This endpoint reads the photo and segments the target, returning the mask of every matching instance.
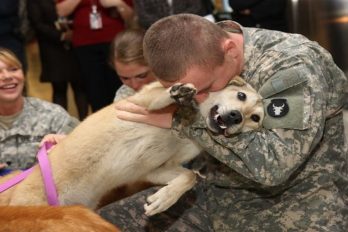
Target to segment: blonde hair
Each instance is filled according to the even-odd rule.
[[[141,29],[129,29],[120,33],[116,36],[112,42],[111,49],[111,53],[110,62],[113,64],[115,60],[126,64],[135,62],[139,64],[148,66],[143,54],[143,40],[145,31]]]
[[[5,48],[1,47],[0,48],[0,61],[1,61],[10,66],[12,66],[16,68],[22,69],[22,65],[18,58],[16,56],[13,52]]]
[[[167,81],[175,81],[185,74],[188,68],[197,65],[203,68],[213,68],[224,63],[224,52],[221,45],[223,40],[228,37],[228,33],[215,24],[200,16],[192,14],[178,14],[161,19],[152,25],[147,31],[144,38],[144,56],[155,75],[160,79]]]

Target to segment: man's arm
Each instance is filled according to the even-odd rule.
[[[284,98],[294,97],[299,102],[302,102],[302,113],[295,113],[297,121],[304,123],[303,127],[280,127],[268,129],[264,128],[258,131],[253,131],[239,134],[230,138],[220,135],[214,135],[200,124],[187,126],[183,126],[181,122],[180,114],[174,116],[173,125],[173,129],[180,135],[194,140],[198,143],[208,152],[223,163],[247,178],[266,186],[274,186],[285,182],[292,175],[295,170],[307,160],[321,139],[325,124],[325,112],[327,103],[325,93],[329,92],[327,85],[321,83],[324,79],[318,71],[315,76],[313,70],[302,69],[300,72],[297,67],[294,71],[299,75],[301,75],[308,80],[301,84],[280,93],[275,95]],[[289,110],[295,110],[295,104]],[[299,93],[294,96],[294,92]]]
[[[103,7],[107,8],[111,7],[115,7],[121,16],[126,22],[132,19],[134,15],[134,12],[131,6],[126,3],[126,1],[120,0],[100,0],[100,3]]]

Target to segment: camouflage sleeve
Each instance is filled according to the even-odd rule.
[[[122,85],[117,91],[115,95],[114,102],[119,100],[124,99],[135,94],[135,91],[131,88],[125,85]]]
[[[51,114],[54,115],[51,119],[50,125],[52,133],[63,134],[67,134],[69,133],[80,123],[78,119],[72,116],[62,108],[60,106],[56,106],[58,107],[52,108]]]
[[[70,118],[67,118],[66,123],[64,123],[64,125],[61,130],[61,133],[66,134],[70,133],[80,122],[77,118],[70,116]]]
[[[303,103],[302,115],[298,114],[298,120],[304,120],[306,125],[301,129],[289,129],[279,128],[269,129],[263,128],[257,131],[242,133],[228,138],[221,135],[214,135],[209,131],[200,123],[195,122],[189,126],[183,126],[183,120],[179,110],[174,116],[172,127],[173,131],[178,134],[197,141],[208,153],[247,178],[267,186],[279,185],[288,179],[291,174],[304,162],[311,152],[313,148],[320,140],[324,125],[325,115],[326,96],[325,95],[328,91],[327,85],[323,84],[324,79],[320,70],[315,70],[315,65],[312,64],[300,69],[292,70],[292,72],[307,79],[302,85],[291,87],[289,93],[294,88],[300,88],[295,97],[299,98]]]

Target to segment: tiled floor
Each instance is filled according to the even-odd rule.
[[[39,81],[40,65],[37,43],[30,43],[27,48],[27,55],[29,64],[29,68],[27,77],[28,95],[33,96],[50,101],[51,101],[51,97],[52,91],[51,87],[49,83],[42,83]],[[77,112],[76,108],[74,104],[73,97],[71,90],[69,87],[69,95],[68,110],[71,115],[77,117]],[[345,134],[348,139],[348,113],[347,109],[344,113],[345,129]]]

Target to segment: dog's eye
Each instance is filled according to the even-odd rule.
[[[259,122],[260,120],[260,116],[255,114],[251,115],[251,120],[255,122]]]
[[[239,92],[238,91],[237,96],[240,101],[245,101],[246,99],[246,94],[242,92]]]

